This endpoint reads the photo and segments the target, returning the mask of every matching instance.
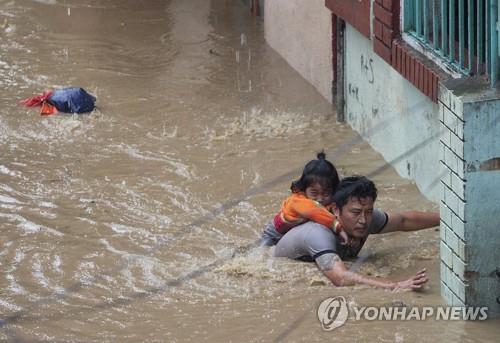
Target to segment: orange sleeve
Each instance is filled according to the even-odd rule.
[[[302,219],[310,220],[332,229],[337,218],[323,206],[317,202],[306,197],[303,194],[297,193],[292,195],[283,203],[282,212],[286,220],[290,222],[299,221]]]

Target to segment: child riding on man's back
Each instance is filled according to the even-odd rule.
[[[338,172],[331,162],[325,159],[326,155],[322,152],[317,155],[317,159],[308,162],[304,168],[302,175],[300,179],[292,182],[291,188],[292,194],[287,198],[283,202],[279,213],[266,226],[261,238],[261,245],[275,245],[283,235],[294,227],[309,221],[313,221],[333,230],[336,234],[341,236],[344,245],[347,241],[347,235],[342,229],[336,218],[330,211],[332,204],[333,193],[339,182]]]

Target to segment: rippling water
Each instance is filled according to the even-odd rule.
[[[343,293],[358,303],[386,304],[398,299],[409,304],[439,305],[438,233],[433,230],[411,234],[411,241],[398,235],[374,238],[369,246],[370,257],[360,265],[362,273],[403,276],[423,266],[430,268],[432,280],[426,292],[395,294],[360,287],[336,289],[325,282],[314,265],[270,258],[270,252],[252,248],[265,222],[274,213],[303,164],[324,147],[344,175],[356,173],[368,174],[385,163],[346,126],[335,123],[331,107],[264,42],[262,21],[249,16],[241,1],[207,0],[131,1],[22,0],[0,2],[0,99],[0,264],[0,340],[17,341],[105,342],[272,341],[280,338],[292,341],[321,341],[335,337],[322,331],[315,317],[316,305],[327,296]],[[488,340],[498,334],[497,324],[450,323],[448,332],[442,332],[440,323],[368,323],[351,324],[335,334],[346,339],[399,341],[434,340]],[[90,114],[40,117],[35,110],[18,106],[17,101],[51,88],[80,85],[98,97],[98,109]],[[391,209],[437,209],[420,196],[416,188],[389,169],[374,176],[381,191],[380,207]]]

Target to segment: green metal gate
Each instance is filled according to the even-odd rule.
[[[499,35],[500,25],[498,21],[500,16],[500,11],[497,0],[404,0],[404,30],[434,52],[454,69],[465,75],[487,75],[493,87],[495,86],[499,77],[499,60],[500,50]]]

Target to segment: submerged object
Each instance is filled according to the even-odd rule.
[[[48,115],[60,112],[71,113],[82,113],[91,112],[95,107],[96,98],[88,93],[82,88],[74,87],[51,91],[47,91],[42,94],[21,101],[22,104],[28,107],[41,106],[41,115]]]

